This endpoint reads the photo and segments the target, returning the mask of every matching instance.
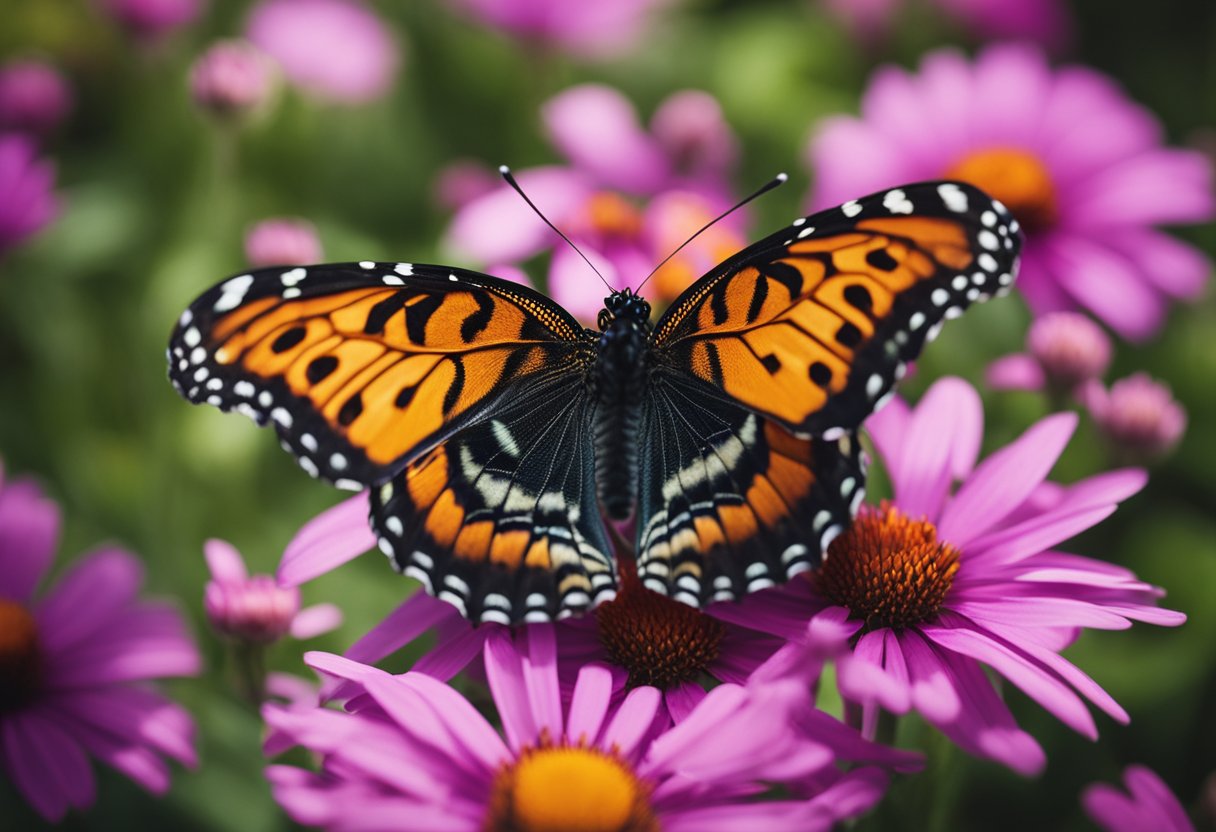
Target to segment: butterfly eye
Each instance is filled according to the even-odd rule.
[[[607,309],[601,309],[598,316],[597,325],[600,331],[605,331],[611,322],[612,316]]]

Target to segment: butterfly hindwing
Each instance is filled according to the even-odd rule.
[[[1017,224],[1004,207],[974,187],[962,183],[931,182],[884,191],[805,218],[733,256],[696,283],[671,305],[656,327],[653,341],[667,364],[680,367],[723,390],[731,399],[803,436],[835,437],[856,428],[890,391],[944,319],[956,316],[972,303],[1006,292],[1013,282],[1021,240]]]
[[[169,345],[170,379],[187,399],[245,413],[260,424],[273,423],[285,446],[310,474],[355,489],[387,479],[405,463],[460,428],[484,418],[498,400],[517,392],[522,381],[564,371],[588,353],[581,326],[558,306],[532,290],[485,275],[439,266],[367,262],[318,266],[269,268],[233,277],[200,296],[181,317]]]
[[[398,569],[422,582],[427,591],[455,605],[469,620],[508,623],[551,620],[584,611],[613,595],[617,573],[596,500],[594,449],[591,440],[591,406],[584,387],[569,377],[532,385],[525,396],[495,412],[491,418],[459,432],[411,463],[393,480],[372,490],[371,522],[382,548]]]

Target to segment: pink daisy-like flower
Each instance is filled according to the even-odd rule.
[[[614,288],[637,288],[655,266],[700,227],[731,205],[725,180],[736,142],[712,96],[692,90],[674,94],[658,108],[648,132],[642,128],[632,105],[617,90],[591,83],[564,91],[544,105],[542,116],[553,143],[572,163],[567,167],[550,166],[520,171],[516,176],[523,189],[548,217],[582,249]],[[595,320],[606,290],[580,257],[535,216],[512,190],[504,185],[469,201],[456,213],[445,243],[460,256],[494,264],[515,264],[551,249],[547,292],[559,303],[584,320]],[[657,272],[649,285],[660,302],[671,300],[697,277],[743,246],[737,214],[709,229]]]
[[[1086,385],[1081,392],[1081,398],[1116,458],[1130,462],[1145,463],[1157,460],[1169,453],[1181,439],[1186,429],[1187,413],[1173,397],[1169,388],[1144,373],[1137,373],[1113,383],[1108,391],[1097,381]]]
[[[363,103],[383,96],[390,88],[401,60],[399,45],[382,21],[371,8],[356,0],[262,0],[251,12],[246,28],[246,37],[280,64],[286,77],[301,88],[322,98],[341,103]]]
[[[0,770],[46,820],[58,821],[72,808],[83,809],[94,803],[96,786],[88,758],[92,755],[154,793],[164,793],[170,784],[166,757],[194,766],[193,722],[185,711],[146,685],[156,678],[195,675],[199,670],[199,657],[176,609],[136,598],[144,576],[138,558],[116,547],[104,547],[80,559],[40,598],[34,590],[49,568],[59,536],[60,512],[35,483],[24,480],[5,482],[0,471]]]
[[[1123,629],[1138,621],[1176,627],[1186,616],[1154,606],[1162,591],[1142,582],[1126,569],[1051,548],[1101,521],[1146,482],[1143,470],[1119,470],[1063,487],[1045,480],[1076,427],[1075,413],[1050,415],[977,465],[983,429],[982,405],[974,389],[956,378],[935,383],[914,410],[896,400],[867,423],[893,486],[892,503],[862,508],[850,529],[831,542],[823,566],[810,577],[716,610],[715,614],[794,639],[805,638],[809,626],[846,627],[853,637],[853,652],[838,664],[841,694],[866,706],[867,725],[876,715],[875,703],[899,714],[914,708],[968,753],[994,759],[1025,775],[1040,772],[1046,760],[1040,747],[1017,723],[984,672],[985,665],[1016,686],[1075,731],[1096,739],[1097,729],[1084,697],[1116,721],[1127,722],[1127,714],[1102,688],[1058,653],[1084,628]]]
[[[22,135],[0,135],[0,255],[16,246],[54,220],[59,211],[58,202],[52,190],[56,173],[52,164],[38,159],[36,149],[32,141]]]
[[[1027,352],[1002,357],[991,364],[986,371],[986,381],[993,389],[1048,391],[1058,399],[1074,394],[1082,385],[1101,377],[1109,366],[1111,355],[1111,343],[1104,331],[1088,317],[1074,312],[1053,312],[1032,321],[1026,340]]]
[[[63,120],[72,107],[72,94],[67,82],[57,68],[48,62],[27,58],[7,61],[0,69],[0,131],[24,132],[39,137],[51,133]]]
[[[575,57],[606,57],[627,50],[645,33],[656,10],[670,4],[671,0],[583,0],[574,4],[566,0],[451,0],[453,5],[485,25],[499,30],[522,41],[531,48],[541,47],[561,50]]]
[[[1106,77],[1083,67],[1050,68],[1041,53],[1025,44],[988,47],[972,63],[954,51],[938,51],[925,58],[917,75],[891,66],[879,71],[861,101],[861,118],[837,117],[825,121],[807,149],[816,177],[812,205],[824,208],[861,194],[909,181],[944,178],[961,179],[979,186],[1009,207],[1027,233],[1018,285],[1035,314],[1084,307],[1125,338],[1144,339],[1160,329],[1169,299],[1195,297],[1207,279],[1211,264],[1199,251],[1156,229],[1157,225],[1208,221],[1214,211],[1211,164],[1201,153],[1164,148],[1157,119],[1130,100]]]
[[[266,102],[272,90],[274,78],[274,68],[271,61],[264,54],[247,42],[238,39],[214,43],[194,62],[190,74],[190,90],[194,101],[200,108],[221,118],[237,118],[251,113]]]
[[[485,643],[485,672],[502,727],[502,735],[458,692],[422,673],[396,676],[328,654],[308,654],[310,666],[346,683],[348,714],[320,708],[311,712],[267,706],[262,713],[278,739],[269,750],[280,751],[287,737],[322,757],[320,773],[276,764],[267,770],[276,798],[294,820],[330,829],[375,828],[409,819],[413,829],[581,829],[692,830],[754,828],[793,831],[827,829],[837,820],[863,812],[881,796],[887,779],[882,770],[867,765],[842,774],[834,764],[838,754],[854,752],[862,759],[908,757],[864,743],[857,735],[810,736],[791,727],[801,694],[782,681],[754,687],[718,685],[682,724],[668,728],[659,721],[660,692],[650,687],[635,688],[617,708],[611,704],[611,672],[593,663],[581,669],[569,707],[562,707],[552,627],[530,627],[518,647],[500,630]],[[781,800],[753,801],[769,782],[792,785],[796,795]]]
[[[1127,789],[1126,794],[1107,784],[1095,783],[1086,788],[1082,796],[1082,803],[1086,812],[1094,822],[1108,832],[1194,832],[1194,828],[1179,801],[1159,776],[1146,767],[1133,765],[1124,770],[1124,783]]]
[[[251,266],[258,267],[285,265],[308,265],[320,262],[323,256],[321,244],[314,225],[306,220],[291,218],[273,218],[259,221],[247,234],[245,240],[245,255]]]
[[[930,0],[941,13],[956,21],[977,38],[985,40],[1033,40],[1053,48],[1062,47],[1070,38],[1073,21],[1063,0]],[[902,10],[909,5],[905,0],[824,0],[824,7],[832,14],[843,21],[861,37],[869,41],[884,39],[898,21]]]

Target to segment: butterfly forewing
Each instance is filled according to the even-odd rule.
[[[689,372],[723,390],[731,399],[803,436],[835,437],[854,429],[885,397],[944,319],[956,316],[972,303],[1008,291],[1014,278],[1021,239],[1017,224],[1002,205],[964,183],[932,182],[889,190],[810,216],[738,253],[692,286],[669,309],[656,327],[653,342],[663,364]]]
[[[588,349],[581,326],[555,304],[532,290],[482,274],[435,266],[366,262],[332,265],[265,269],[233,277],[203,294],[181,317],[169,345],[170,379],[188,399],[242,412],[261,423],[273,422],[285,446],[311,475],[354,488],[381,482],[452,433],[485,417],[501,398],[520,394],[530,381],[569,370]]]

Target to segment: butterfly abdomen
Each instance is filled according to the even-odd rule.
[[[649,324],[630,315],[614,318],[601,335],[593,377],[596,403],[595,434],[596,479],[599,499],[605,513],[615,521],[631,517],[635,500],[638,465],[638,433],[649,374]]]

